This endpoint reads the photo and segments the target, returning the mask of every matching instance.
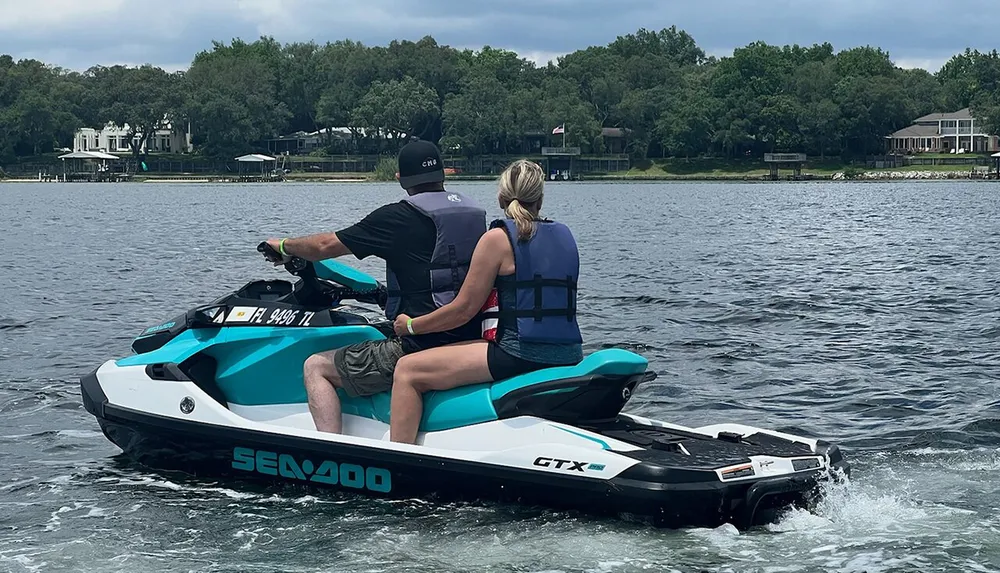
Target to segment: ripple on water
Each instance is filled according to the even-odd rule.
[[[833,440],[844,447],[856,469],[851,484],[832,490],[816,513],[792,512],[775,525],[743,534],[727,526],[716,530],[656,531],[635,524],[501,505],[381,502],[344,495],[260,488],[152,473],[121,459],[80,404],[78,379],[104,360],[129,353],[130,340],[143,328],[256,278],[278,278],[280,272],[261,264],[253,247],[262,236],[329,231],[350,224],[378,205],[399,199],[398,186],[286,185],[279,196],[263,186],[0,186],[16,213],[5,238],[37,246],[0,265],[5,304],[0,323],[0,570],[205,571],[464,571],[559,572],[703,571],[1000,571],[1000,496],[992,482],[1000,466],[997,382],[1000,377],[998,260],[1000,195],[983,183],[874,184],[646,185],[560,184],[547,188],[546,213],[571,225],[582,250],[581,319],[588,351],[619,346],[645,355],[659,378],[639,389],[629,408],[639,414],[694,425],[735,420]],[[496,214],[493,184],[456,184]],[[381,277],[377,260],[350,263]],[[284,208],[288,204],[312,206],[308,218]],[[91,246],[114,243],[114,253]]]

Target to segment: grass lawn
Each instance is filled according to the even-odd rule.
[[[769,174],[769,167],[761,160],[728,159],[718,158],[670,158],[654,160],[646,163],[636,162],[629,171],[612,175],[632,179],[653,179],[744,178],[759,178]],[[838,159],[819,160],[811,158],[802,168],[802,175],[829,176],[842,172],[849,167]],[[912,165],[912,166],[876,169],[857,166],[861,170],[870,172],[887,171],[967,172],[973,169],[973,165]],[[779,177],[783,178],[793,172],[784,168],[779,171]]]
[[[916,159],[955,159],[988,157],[990,153],[967,153],[961,154],[939,153],[921,153],[910,156]]]
[[[946,172],[953,171],[968,172],[972,171],[975,166],[971,165],[912,165],[910,166],[893,168],[875,169],[867,169],[867,171],[877,172],[878,171],[913,171],[917,172],[921,171],[932,172]]]
[[[769,166],[761,160],[729,159],[718,158],[666,158],[644,163],[638,162],[623,176],[631,178],[694,178],[705,177],[716,178],[727,177],[736,178],[765,176],[769,174]],[[803,167],[802,174],[830,175],[844,170],[844,165],[838,160],[818,160],[809,160]],[[781,169],[778,175],[783,176],[791,173],[791,169]]]
[[[347,179],[363,181],[366,180],[374,180],[374,173],[366,172],[310,172],[294,171],[285,175],[285,179],[293,181],[300,180],[306,181],[311,180],[342,179]]]

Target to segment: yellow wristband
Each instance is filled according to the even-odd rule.
[[[289,256],[287,252],[286,252],[284,248],[284,244],[287,239],[288,238],[283,238],[279,243],[279,253],[283,256]]]
[[[415,335],[415,333],[412,327],[412,323],[413,319],[409,318],[407,321],[407,329],[410,335]]]

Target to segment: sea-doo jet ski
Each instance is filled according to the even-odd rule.
[[[549,368],[505,380],[426,394],[417,445],[399,444],[388,441],[390,393],[354,399],[341,393],[344,434],[318,433],[310,416],[302,376],[303,361],[313,353],[393,335],[391,323],[375,318],[375,306],[384,307],[386,290],[376,279],[332,259],[314,263],[293,257],[283,265],[298,280],[256,280],[229,294],[143,331],[132,343],[133,355],[108,361],[80,380],[85,409],[96,417],[105,436],[131,458],[152,469],[173,470],[214,478],[253,478],[340,489],[377,496],[454,498],[511,501],[591,513],[643,518],[665,527],[736,525],[740,529],[774,520],[783,508],[813,503],[823,481],[848,473],[848,466],[836,444],[733,423],[691,428],[621,412],[641,384],[655,379],[643,357],[620,348],[594,351],[575,366]],[[283,260],[264,242],[258,248],[270,261]]]

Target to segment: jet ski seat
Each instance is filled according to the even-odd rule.
[[[576,365],[548,368],[500,381],[466,386],[444,391],[427,392],[424,396],[424,409],[420,427],[421,431],[441,431],[495,420],[514,415],[529,413],[530,409],[523,406],[532,399],[573,391],[598,381],[613,381],[612,398],[620,399],[621,403],[606,405],[617,413],[632,391],[623,395],[622,384],[631,384],[633,390],[643,377],[648,364],[646,359],[634,353],[619,349],[606,349],[591,354]],[[349,397],[340,390],[343,413],[389,423],[391,393],[382,393],[369,397]]]

